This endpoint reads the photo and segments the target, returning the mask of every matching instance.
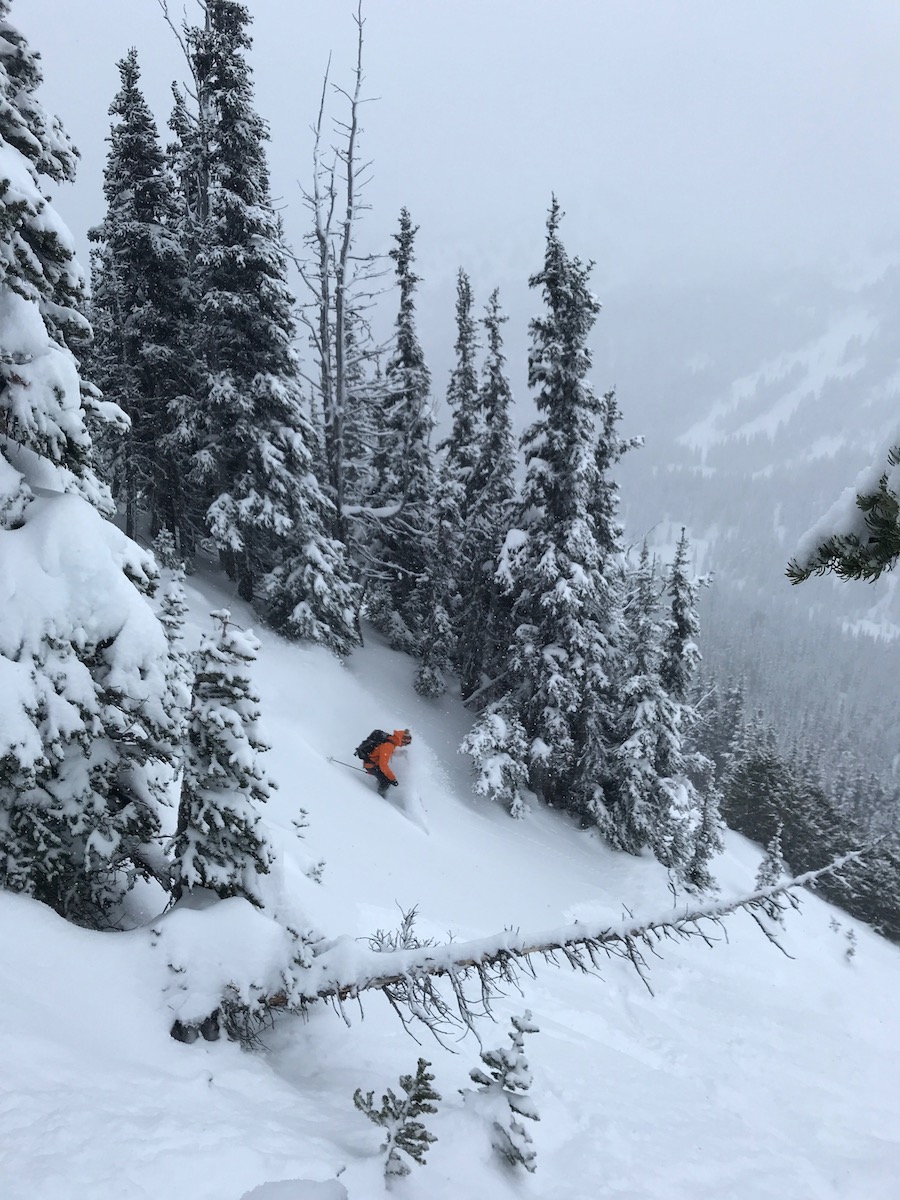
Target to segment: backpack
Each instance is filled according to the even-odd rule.
[[[355,750],[353,755],[366,762],[373,750],[380,745],[389,740],[390,735],[382,730],[374,729]]]

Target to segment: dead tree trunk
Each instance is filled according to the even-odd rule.
[[[650,921],[627,921],[611,927],[581,922],[534,934],[511,930],[472,942],[383,951],[354,949],[355,969],[347,975],[347,939],[342,937],[320,951],[311,965],[296,973],[289,988],[257,1000],[254,1013],[264,1022],[276,1011],[302,1012],[318,1001],[329,1001],[342,1013],[346,1003],[372,991],[384,994],[406,1027],[414,1020],[424,1023],[439,1040],[442,1033],[472,1027],[477,1017],[489,1013],[492,999],[504,993],[504,986],[515,986],[522,971],[534,977],[538,959],[594,975],[603,962],[615,957],[630,962],[650,992],[648,958],[659,955],[663,942],[699,939],[711,947],[717,940],[725,918],[741,910],[748,912],[771,943],[784,952],[769,918],[773,908],[799,907],[798,891],[862,856],[856,850],[815,871],[811,871],[779,885],[735,900],[691,908]],[[185,1040],[185,1028],[179,1023],[179,1040]],[[473,993],[467,992],[466,984],[474,984]]]

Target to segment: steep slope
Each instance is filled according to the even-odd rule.
[[[458,1095],[479,1055],[473,1037],[440,1047],[426,1033],[417,1047],[378,995],[340,1016],[326,1007],[278,1023],[258,1055],[224,1042],[181,1045],[167,1036],[180,979],[167,965],[166,933],[93,934],[66,925],[40,905],[0,892],[0,948],[8,984],[0,993],[4,1069],[0,1076],[0,1194],[7,1200],[131,1200],[239,1200],[261,1184],[258,1200],[360,1200],[383,1194],[379,1133],[351,1104],[355,1087],[380,1095],[423,1056],[431,1061],[443,1104],[427,1124],[438,1137],[427,1162],[395,1189],[412,1200],[627,1197],[631,1200],[780,1200],[783,1196],[884,1200],[895,1195],[900,1148],[892,1107],[900,1056],[894,1001],[900,982],[900,952],[870,933],[835,911],[811,896],[787,922],[781,955],[746,916],[736,916],[720,944],[665,944],[652,966],[653,997],[628,965],[611,960],[594,979],[547,965],[494,1007],[498,1024],[482,1023],[486,1048],[507,1044],[508,1017],[530,1008],[541,1031],[525,1039],[540,1124],[529,1123],[538,1155],[534,1177],[496,1162],[488,1129]],[[580,918],[619,919],[624,909],[653,916],[672,909],[665,874],[656,863],[619,856],[546,810],[518,822],[470,795],[466,761],[455,751],[468,719],[454,700],[426,704],[412,692],[410,662],[374,641],[344,668],[317,649],[291,646],[264,632],[257,679],[272,746],[269,766],[281,786],[266,815],[281,861],[267,883],[270,910],[295,925],[358,938],[398,924],[400,910],[419,905],[419,935],[462,940],[513,926],[539,930]],[[372,726],[412,728],[413,746],[395,759],[402,786],[382,802],[366,780],[327,758],[352,760],[352,747]],[[197,912],[193,954],[212,977],[224,932],[234,954],[263,955],[241,917]],[[724,896],[751,890],[759,853],[743,839],[731,836],[717,868]],[[206,612],[229,600],[215,585],[191,592],[196,634]],[[292,823],[305,808],[310,826],[298,841]],[[320,885],[306,873],[320,856],[326,863]],[[159,897],[140,898],[150,919]]]

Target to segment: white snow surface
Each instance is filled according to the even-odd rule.
[[[471,793],[468,761],[456,749],[471,719],[455,700],[424,701],[412,690],[413,665],[373,636],[345,667],[317,648],[292,646],[258,629],[262,646],[254,677],[272,750],[266,765],[280,785],[263,814],[279,861],[264,883],[267,907],[261,915],[240,900],[194,905],[163,916],[158,893],[141,893],[145,927],[121,934],[80,931],[30,899],[0,892],[0,1030],[0,1195],[6,1200],[365,1200],[384,1194],[380,1132],[351,1102],[355,1088],[380,1096],[426,1057],[443,1101],[426,1125],[439,1139],[394,1191],[410,1200],[784,1200],[895,1200],[900,1174],[897,1080],[900,1075],[900,950],[812,895],[787,920],[780,954],[745,914],[733,916],[718,944],[672,943],[651,964],[652,996],[629,965],[612,959],[596,978],[545,965],[498,1004],[480,1032],[486,1047],[505,1045],[510,1017],[530,1009],[539,1031],[525,1039],[538,1123],[528,1122],[537,1157],[535,1175],[505,1166],[491,1149],[491,1128],[461,1096],[480,1050],[472,1035],[443,1048],[422,1031],[417,1046],[377,993],[340,1016],[324,1004],[278,1021],[261,1053],[249,1054],[227,1041],[181,1044],[168,1036],[172,1020],[205,1016],[227,982],[272,989],[289,940],[284,927],[325,936],[328,956],[351,972],[370,956],[366,935],[398,926],[401,910],[419,905],[419,936],[464,941],[511,929],[526,933],[576,922],[617,924],[626,914],[657,916],[672,905],[665,873],[655,862],[610,852],[599,840],[540,807],[518,822]],[[328,756],[356,765],[351,750],[371,728],[408,727],[414,742],[392,760],[401,785],[382,801],[369,781]],[[723,897],[752,892],[761,851],[734,834],[716,866]],[[194,645],[211,609],[227,605],[248,626],[250,614],[217,584],[189,587]],[[300,839],[291,823],[307,809],[309,825]],[[309,874],[320,858],[326,861],[321,884]]]

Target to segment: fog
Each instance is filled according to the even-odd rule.
[[[852,257],[893,244],[900,176],[895,134],[900,95],[900,8],[891,0],[849,5],[843,0],[690,0],[632,4],[619,0],[442,0],[369,0],[365,5],[367,95],[364,148],[374,165],[370,227],[373,244],[383,244],[404,203],[420,226],[420,265],[435,282],[465,262],[476,278],[523,276],[539,262],[544,213],[554,190],[568,213],[568,239],[578,252],[597,261],[599,286],[642,277],[663,280],[709,277],[775,263]],[[108,105],[119,84],[115,63],[134,44],[140,52],[145,89],[163,125],[170,111],[170,81],[185,74],[181,53],[154,0],[13,0],[13,18],[44,57],[44,102],[62,117],[84,156],[78,184],[59,204],[79,239],[102,211],[101,178]],[[351,0],[251,0],[258,107],[270,125],[273,189],[285,206],[287,233],[298,243],[305,225],[298,184],[309,176],[310,129],[329,52],[335,82],[349,83],[355,48]],[[198,6],[174,1],[171,15],[197,20]]]

